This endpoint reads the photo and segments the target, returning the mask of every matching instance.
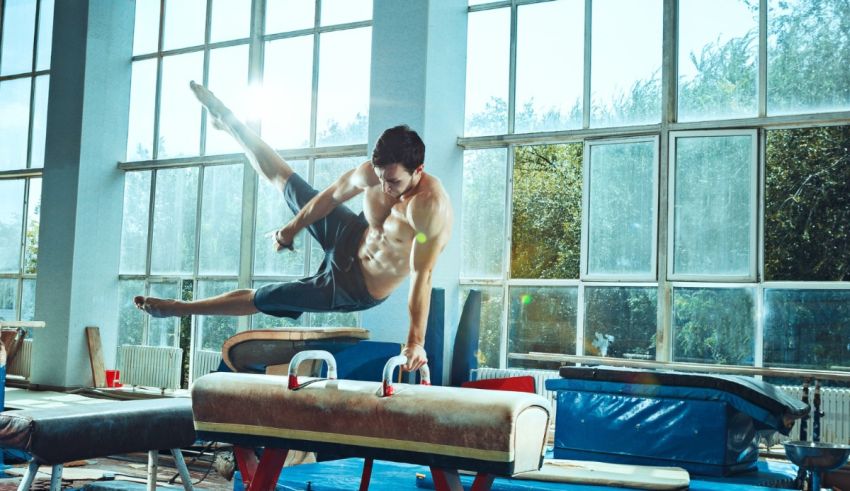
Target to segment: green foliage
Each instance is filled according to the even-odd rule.
[[[585,291],[586,304],[585,319],[585,338],[584,349],[586,355],[598,356],[602,355],[599,343],[595,343],[597,336],[611,336],[607,349],[607,356],[642,355],[654,359],[655,351],[655,340],[657,321],[657,289],[637,287],[587,287]]]
[[[681,361],[723,364],[752,365],[754,360],[754,313],[755,309],[753,291],[748,289],[716,289],[686,288],[675,290],[673,302],[674,330],[674,360]]]
[[[523,146],[516,149],[514,167],[513,190],[513,218],[511,252],[511,277],[516,278],[578,278],[579,272],[581,228],[582,161],[583,148],[581,144]]]
[[[789,130],[772,130],[767,132],[767,142],[765,188],[765,276],[766,280],[850,281],[850,126],[840,126]]]

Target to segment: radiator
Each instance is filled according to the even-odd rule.
[[[32,350],[32,339],[25,339],[21,345],[11,364],[7,367],[7,371],[9,374],[21,376],[25,379],[29,380],[31,372]]]
[[[218,371],[219,366],[222,359],[220,351],[204,350],[198,350],[194,352],[193,367],[193,376],[192,381],[196,380],[202,376],[210,373]]]
[[[846,444],[850,443],[850,388],[828,387],[821,387],[821,410],[824,414],[821,420],[821,442]],[[779,386],[783,391],[798,399],[802,399],[802,386]],[[800,425],[799,420],[795,425],[790,435],[790,439],[799,439],[799,431]],[[809,417],[807,427],[808,439],[812,439],[812,416]],[[810,387],[809,394],[809,405],[813,406],[814,387]]]
[[[164,389],[180,389],[182,362],[182,349],[170,347],[127,345],[121,345],[119,357],[120,382],[125,385],[142,386]]]

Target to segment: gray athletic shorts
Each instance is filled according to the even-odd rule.
[[[364,310],[379,304],[384,301],[373,298],[368,292],[357,257],[357,252],[362,236],[368,225],[362,213],[357,215],[344,205],[340,205],[324,218],[309,226],[308,231],[318,242],[324,250],[324,259],[315,275],[295,281],[271,284],[258,288],[255,293],[254,304],[260,312],[274,316],[297,319],[303,312],[347,312]],[[297,213],[317,192],[296,173],[288,179],[284,192],[284,198],[293,213]]]

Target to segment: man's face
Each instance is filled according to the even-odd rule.
[[[375,172],[381,183],[383,192],[395,198],[397,198],[411,189],[414,185],[414,176],[421,170],[421,166],[415,170],[412,175],[403,165],[397,163],[379,167],[374,167]]]

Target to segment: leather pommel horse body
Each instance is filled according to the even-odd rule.
[[[478,472],[474,489],[489,490],[494,476],[507,476],[540,469],[550,415],[548,400],[536,394],[421,385],[392,384],[390,380],[394,367],[407,362],[403,356],[393,357],[387,366],[383,383],[335,379],[335,367],[332,356],[324,351],[320,357],[328,363],[328,379],[309,379],[299,385],[295,375],[299,361],[316,356],[316,352],[301,352],[290,363],[290,377],[255,374],[215,373],[200,378],[192,388],[194,422],[199,438],[232,443],[240,447],[266,447],[259,463],[250,451],[237,449],[237,459],[248,490],[273,489],[287,450],[327,452],[338,457],[366,457],[361,488],[367,490],[372,458],[431,466],[438,489],[461,489],[457,469]]]

